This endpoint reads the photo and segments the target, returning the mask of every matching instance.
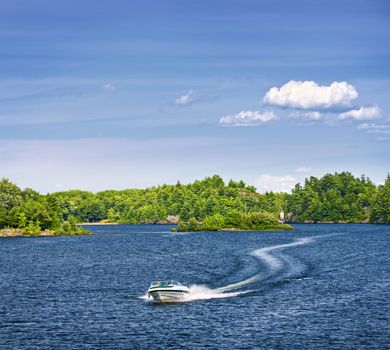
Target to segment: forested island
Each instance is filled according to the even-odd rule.
[[[390,179],[388,175],[384,184],[377,186],[366,176],[354,177],[349,171],[332,174],[326,174],[322,178],[310,177],[302,184],[297,184],[291,194],[270,192],[263,194],[257,193],[255,187],[249,186],[242,181],[237,182],[232,180],[226,183],[217,175],[187,184],[164,185],[143,189],[109,190],[93,193],[88,191],[74,190],[59,192],[43,195],[29,188],[23,190],[7,179],[1,179],[0,184],[0,236],[6,229],[28,235],[71,234],[87,233],[75,223],[117,223],[121,224],[162,223],[178,224],[178,230],[265,229],[288,229],[288,226],[279,226],[278,217],[281,210],[285,211],[287,223],[305,223],[326,222],[349,223],[353,222],[390,223]]]
[[[178,223],[177,228],[171,230],[175,232],[204,231],[220,231],[224,230],[235,231],[249,231],[288,230],[294,229],[293,227],[278,220],[276,216],[270,213],[264,212],[258,212],[244,213],[236,210],[232,210],[225,216],[218,214],[207,216],[205,218],[202,222],[199,222],[193,217],[189,219],[188,224],[181,220]]]
[[[55,195],[51,194],[43,195],[39,194],[38,192],[28,188],[23,190],[7,179],[0,180],[0,237],[31,236],[45,236],[74,235],[89,234],[90,232],[77,225],[77,218],[71,215],[64,217]]]

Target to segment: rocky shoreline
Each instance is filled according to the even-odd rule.
[[[73,233],[60,233],[60,234],[53,231],[48,230],[44,230],[37,233],[32,233],[25,231],[21,229],[11,229],[7,228],[9,229],[1,229],[0,232],[0,238],[15,237],[44,237],[65,236],[73,236],[84,235],[88,235],[91,233],[88,231]]]

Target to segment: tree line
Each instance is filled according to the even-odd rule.
[[[70,215],[64,217],[55,194],[51,194],[43,195],[29,188],[22,190],[15,184],[11,182],[7,179],[3,178],[0,182],[0,229],[9,228],[17,228],[25,235],[40,235],[41,232],[47,230],[58,235],[81,234],[87,234],[86,230],[76,226],[77,222],[76,217]]]
[[[287,200],[285,204],[288,214],[288,220],[300,222],[310,221],[319,222],[317,221],[342,222],[361,222],[384,223],[390,223],[390,179],[389,174],[383,185],[375,186],[370,179],[363,176],[357,178],[347,171],[342,173],[328,174],[319,179],[312,177],[306,179],[303,185],[297,184],[293,190],[291,195],[287,195]]]
[[[234,210],[228,213],[227,216],[222,216],[221,214],[217,214],[206,216],[202,222],[198,222],[194,217],[190,218],[187,223],[181,220],[178,223],[177,228],[173,228],[172,231],[178,232],[199,231],[242,230],[253,230],[257,231],[272,230],[290,230],[294,228],[287,224],[280,222],[276,216],[270,213],[264,212],[255,212],[245,213]]]
[[[310,177],[302,184],[297,184],[290,194],[269,192],[264,194],[257,193],[255,188],[244,183],[231,180],[226,184],[220,176],[216,175],[188,184],[164,185],[143,189],[110,190],[94,193],[88,191],[74,190],[52,193],[43,195],[29,188],[23,190],[7,179],[0,180],[0,228],[8,227],[31,228],[66,230],[70,230],[69,225],[74,228],[75,222],[98,222],[103,221],[129,224],[166,222],[167,216],[174,216],[187,223],[192,218],[201,223],[207,218],[214,217],[216,221],[219,215],[224,218],[231,217],[233,212],[246,214],[255,213],[269,213],[276,218],[281,210],[284,210],[288,222],[357,222],[390,223],[390,179],[388,175],[384,185],[377,186],[366,176],[354,177],[349,171],[332,174],[326,174],[322,178]]]

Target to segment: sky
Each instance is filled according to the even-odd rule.
[[[225,179],[243,180],[261,191],[290,191],[295,184],[311,176],[321,177],[326,173],[349,171],[358,176],[364,174],[377,184],[382,183],[390,170],[390,3],[386,0],[297,0],[293,1],[269,0],[168,0],[164,1],[136,0],[97,1],[89,0],[2,0],[0,8],[0,177],[6,177],[23,188],[30,187],[45,193],[73,189],[96,191],[107,189],[143,188],[165,183],[188,182],[218,173]]]

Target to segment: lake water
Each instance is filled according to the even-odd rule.
[[[89,226],[94,235],[77,237],[17,238],[0,239],[0,349],[160,349],[164,348],[263,349],[390,349],[390,226],[358,225],[333,225],[296,225],[293,232],[272,232],[170,233],[170,226],[149,225]],[[145,294],[150,282],[157,279],[176,279],[191,287],[190,301],[173,304],[156,304],[147,300]]]

